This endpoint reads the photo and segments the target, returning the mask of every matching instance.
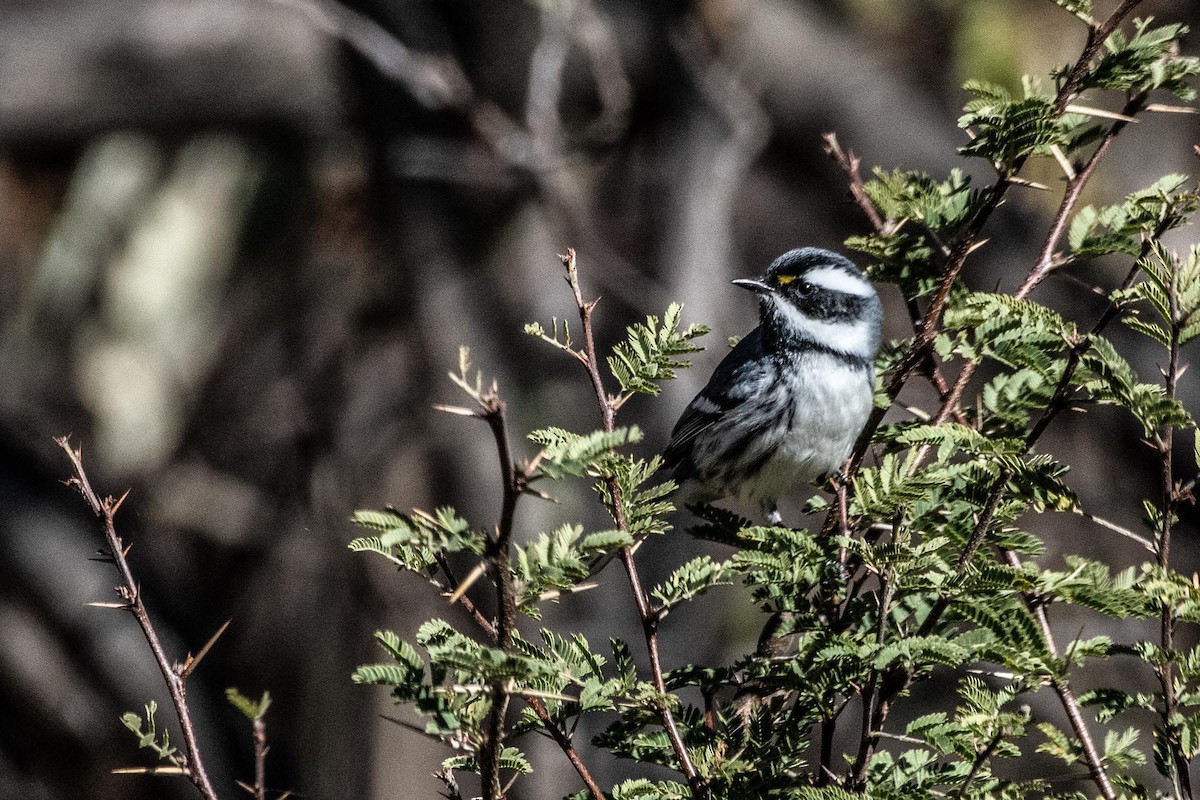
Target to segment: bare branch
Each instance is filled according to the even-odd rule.
[[[56,443],[65,451],[75,470],[75,477],[68,480],[68,484],[78,489],[94,514],[101,519],[109,553],[121,576],[122,584],[116,588],[124,602],[121,606],[132,613],[148,643],[169,691],[182,731],[184,746],[178,766],[206,800],[216,800],[217,796],[204,767],[186,697],[186,680],[190,673],[174,666],[167,656],[142,600],[141,594],[126,557],[128,550],[115,530],[115,514],[128,492],[118,501],[109,496],[101,500],[93,489],[82,464],[82,450],[72,448],[67,437],[55,438]],[[167,768],[153,768],[154,774],[167,774]],[[201,657],[216,639],[215,635],[201,652]],[[191,660],[193,668],[198,659]]]

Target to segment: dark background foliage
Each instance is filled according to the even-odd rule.
[[[187,796],[189,785],[109,774],[112,768],[148,762],[117,718],[163,690],[133,621],[83,604],[111,598],[112,568],[85,560],[101,545],[95,523],[60,481],[69,469],[50,436],[73,432],[102,492],[132,491],[121,520],[150,609],[176,658],[197,647],[228,617],[234,623],[199,671],[190,691],[216,783],[250,774],[249,732],[222,689],[271,690],[269,784],[310,797],[432,796],[441,750],[378,717],[391,711],[380,691],[351,685],[350,671],[370,655],[374,627],[410,632],[438,608],[425,588],[345,549],[354,507],[453,505],[473,521],[495,517],[500,487],[486,430],[433,414],[429,404],[454,395],[443,378],[462,342],[504,389],[516,431],[555,423],[586,430],[597,421],[573,367],[521,333],[522,322],[571,314],[555,252],[574,244],[607,342],[630,322],[680,299],[686,318],[715,328],[696,371],[668,387],[661,402],[633,401],[623,416],[647,430],[647,453],[662,445],[675,415],[722,354],[724,338],[752,326],[753,305],[725,283],[801,243],[834,248],[864,227],[839,171],[821,152],[820,133],[833,130],[869,164],[944,172],[960,164],[958,118],[967,76],[1017,85],[1021,73],[1042,74],[1077,55],[1082,33],[1070,15],[1041,0],[709,0],[697,3],[357,2],[347,11],[302,0],[102,0],[6,3],[0,15],[0,798]],[[1074,454],[1071,481],[1091,511],[1134,528],[1156,467],[1133,422],[1103,409],[1060,426],[1045,448]],[[1193,172],[1200,124],[1150,118],[1121,138],[1088,192],[1108,203],[1170,171]],[[1003,206],[967,281],[980,288],[1009,285],[1029,267],[1055,196],[1026,191]],[[663,634],[663,650],[702,664],[752,644],[762,620],[723,601],[684,609]],[[585,630],[635,623],[627,595],[602,589],[561,606]],[[645,562],[649,582],[701,546],[680,533],[654,543]],[[550,756],[522,791],[552,797],[573,788],[564,761]],[[1069,317],[1095,317],[1068,278],[1055,277],[1039,295]],[[1059,541],[1076,553],[1125,545],[1065,516]],[[1200,26],[1200,6],[1186,0],[1157,0],[1139,11]],[[576,515],[528,502],[517,527],[533,533]],[[889,293],[889,336],[908,333],[898,297]],[[1187,517],[1175,566],[1196,560]],[[1200,410],[1186,381],[1181,398],[1192,413]],[[584,493],[563,502],[599,507]]]

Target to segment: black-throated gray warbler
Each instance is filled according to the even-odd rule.
[[[681,487],[685,501],[706,502],[729,496],[760,503],[771,524],[780,524],[776,499],[799,483],[815,481],[837,471],[848,456],[872,409],[873,363],[881,339],[881,304],[873,287],[860,270],[845,257],[817,248],[798,248],[777,258],[761,278],[734,280],[734,284],[759,295],[760,325],[742,339],[717,367],[705,388],[690,402],[677,423],[663,457],[663,468]]]

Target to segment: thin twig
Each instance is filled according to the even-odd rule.
[[[1060,700],[1072,729],[1079,741],[1091,778],[1106,800],[1115,800],[1118,795],[1104,768],[1102,758],[1084,718],[1080,707],[1065,676],[1053,675],[1048,681]],[[1048,653],[1053,660],[1059,660],[1059,654],[1046,612],[1046,605],[1028,593],[1023,593],[1023,597],[1029,610],[1034,617],[1045,642]],[[1021,562],[1017,554],[1011,551],[1005,551],[1004,556],[1012,568],[1021,569]]]
[[[1003,739],[1004,732],[1002,728],[996,732],[984,749],[977,753],[972,765],[971,769],[955,794],[955,800],[961,800],[965,795],[967,790],[991,755]]]
[[[867,217],[874,229],[881,234],[890,234],[894,231],[885,221],[866,191],[865,184],[861,176],[861,160],[853,151],[843,150],[838,141],[836,134],[831,132],[823,135],[825,152],[832,157],[846,174],[849,181],[849,188],[852,198]]]
[[[824,151],[832,157],[848,178],[851,195],[878,234],[886,236],[895,232],[900,225],[885,220],[867,193],[861,173],[861,159],[851,150],[842,149],[835,133],[826,133],[823,137],[825,144]],[[926,350],[926,355],[921,365],[943,401],[948,397],[950,389],[937,363]],[[926,321],[914,299],[906,302],[915,336],[920,335]],[[968,421],[956,407],[955,420],[965,425]],[[944,255],[949,255],[949,249],[939,242]],[[932,238],[935,232],[928,230]]]
[[[115,528],[115,512],[121,503],[110,496],[101,499],[93,490],[82,463],[82,450],[72,448],[67,437],[55,438],[56,443],[66,452],[75,470],[75,476],[66,482],[79,490],[94,514],[102,520],[109,553],[121,576],[122,582],[116,591],[125,603],[124,608],[133,614],[147,641],[166,684],[180,724],[184,746],[178,765],[206,800],[216,800],[217,796],[204,767],[186,695],[187,674],[169,660],[143,602],[139,588],[126,558],[127,550]]]
[[[879,737],[873,733],[881,729],[887,713],[886,708],[889,698],[881,690],[881,683],[884,679],[881,669],[872,669],[867,688],[863,691],[860,747],[850,774],[849,786],[860,787],[864,783],[871,755],[878,743]],[[880,574],[879,610],[876,622],[875,643],[881,647],[885,639],[890,606],[895,590],[895,585],[891,577],[891,570],[887,569]]]

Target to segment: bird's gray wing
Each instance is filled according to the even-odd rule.
[[[669,442],[663,453],[663,469],[671,473],[675,480],[681,481],[698,474],[691,457],[695,440],[729,413],[733,413],[749,396],[741,379],[746,368],[754,364],[763,352],[760,327],[748,335],[723,359],[702,391],[689,403],[674,428]]]

